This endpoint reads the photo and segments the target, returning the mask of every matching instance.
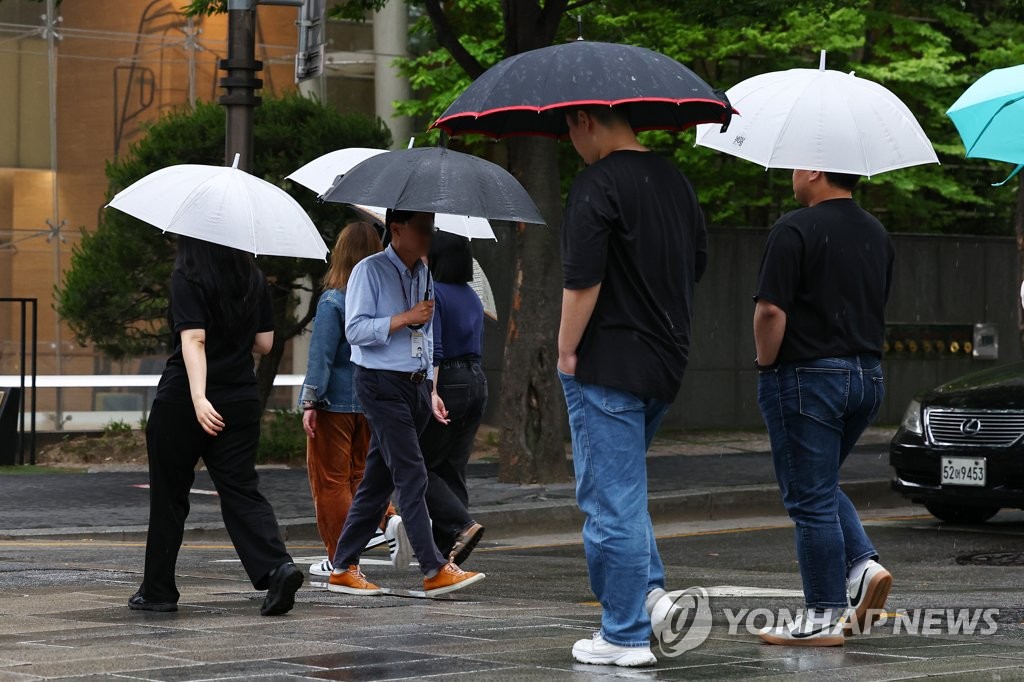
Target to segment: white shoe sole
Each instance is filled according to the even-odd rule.
[[[361,596],[374,596],[383,594],[383,589],[364,589],[328,584],[328,590],[331,592]]]
[[[795,638],[782,635],[777,635],[767,632],[763,632],[758,635],[761,640],[768,644],[786,646],[817,647],[824,647],[843,646],[845,642],[843,635],[839,634],[831,634],[821,635],[804,638]]]
[[[579,650],[574,646],[572,651],[573,659],[580,663],[595,665],[614,665],[620,667],[648,667],[653,666],[657,663],[657,659],[651,651],[635,652],[623,652],[611,654],[596,654]]]
[[[425,597],[434,597],[456,591],[481,581],[486,577],[482,572],[478,574],[460,582],[443,587],[430,590],[424,590]]]

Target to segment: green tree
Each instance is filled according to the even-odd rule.
[[[96,232],[84,232],[72,252],[71,265],[56,293],[58,312],[68,323],[80,343],[92,342],[103,352],[115,358],[166,352],[171,339],[166,325],[167,293],[174,253],[173,237],[119,211],[106,209]],[[283,187],[303,206],[330,245],[348,216],[343,206],[319,202],[313,192],[282,179],[301,165],[337,147],[388,147],[391,136],[382,122],[355,115],[344,115],[313,100],[291,95],[266,98],[255,114],[253,174]],[[165,115],[153,124],[123,158],[107,162],[108,198],[147,174],[170,165],[186,163],[222,165],[225,117],[220,105],[199,102],[194,110],[179,110]],[[272,352],[262,358],[256,372],[264,402],[269,394],[287,340],[302,332],[313,316],[326,263],[308,259],[265,257],[257,261],[271,285],[276,334]],[[297,309],[297,292],[313,281],[313,295],[306,309]]]

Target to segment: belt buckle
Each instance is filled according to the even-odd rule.
[[[410,374],[409,377],[410,381],[415,384],[419,384],[423,382],[426,378],[426,372],[422,371],[418,371]]]

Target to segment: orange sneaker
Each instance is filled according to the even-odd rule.
[[[424,578],[423,584],[426,597],[434,597],[461,589],[484,579],[486,574],[475,572],[464,571],[456,565],[450,562],[440,568],[439,572],[432,578]]]
[[[332,592],[366,596],[383,594],[383,590],[378,586],[368,581],[361,572],[358,565],[350,565],[346,571],[342,573],[331,572],[327,589]]]

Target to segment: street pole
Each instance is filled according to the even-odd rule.
[[[220,61],[220,68],[226,71],[228,75],[220,79],[220,84],[227,92],[218,99],[226,111],[226,132],[225,165],[230,165],[236,153],[240,155],[238,168],[247,171],[251,170],[253,144],[252,139],[253,110],[262,101],[254,92],[262,87],[262,80],[256,77],[263,65],[255,59],[255,42],[256,0],[228,0],[228,58]]]

